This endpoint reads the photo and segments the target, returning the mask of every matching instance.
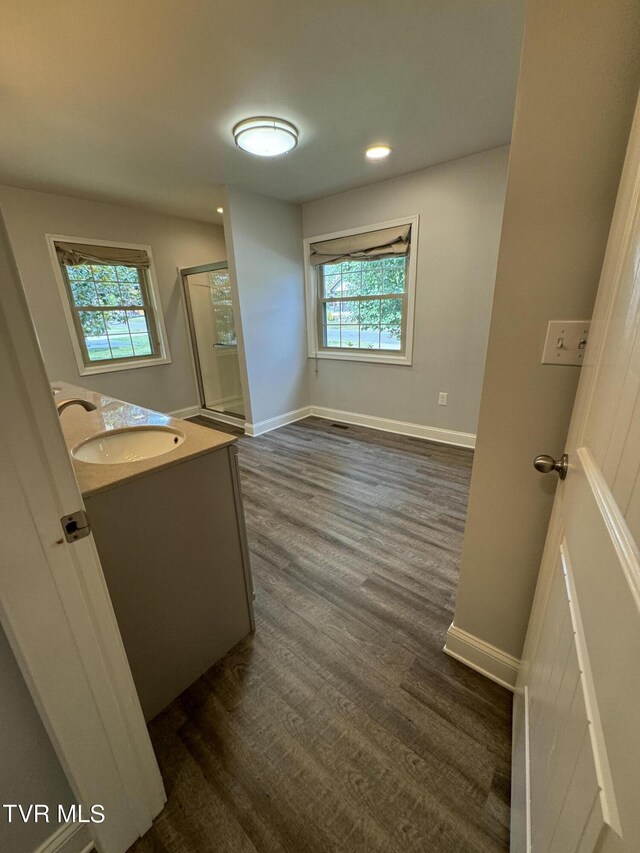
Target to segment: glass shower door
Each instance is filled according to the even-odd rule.
[[[187,269],[182,272],[188,314],[200,390],[202,407],[212,411],[241,418],[245,416],[244,403],[240,375],[234,314],[231,296],[231,286],[227,263],[223,262]]]

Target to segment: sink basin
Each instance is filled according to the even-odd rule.
[[[101,433],[85,441],[72,450],[72,455],[80,461],[98,464],[117,464],[139,461],[166,454],[174,450],[184,442],[185,436],[179,431],[169,427],[145,427],[141,426]]]

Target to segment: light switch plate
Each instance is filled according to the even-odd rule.
[[[590,321],[571,320],[573,321],[549,321],[542,359],[542,364],[569,365],[582,365],[589,334]]]

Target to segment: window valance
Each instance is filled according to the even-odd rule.
[[[146,251],[140,249],[115,247],[103,245],[93,245],[78,243],[56,242],[55,246],[58,257],[61,263],[67,266],[75,266],[87,264],[96,265],[104,264],[116,266],[129,266],[139,268],[150,268],[150,260]]]
[[[333,239],[310,244],[310,262],[313,266],[329,263],[349,260],[378,259],[387,256],[406,255],[409,251],[410,245],[411,225],[407,224]]]

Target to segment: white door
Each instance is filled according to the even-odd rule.
[[[87,826],[94,843],[102,853],[123,853],[149,826],[166,801],[162,782],[131,675],[92,536],[69,542],[64,537],[60,519],[83,508],[82,498],[76,482],[3,221],[0,214],[0,497],[0,620],[75,796],[87,815],[92,805],[103,805],[105,821]],[[58,828],[52,816],[52,832]]]
[[[565,480],[559,484],[533,607],[514,704],[514,738],[511,851],[633,853],[640,850],[640,524],[640,114],[636,111],[592,323],[591,334],[567,443],[568,472]]]

